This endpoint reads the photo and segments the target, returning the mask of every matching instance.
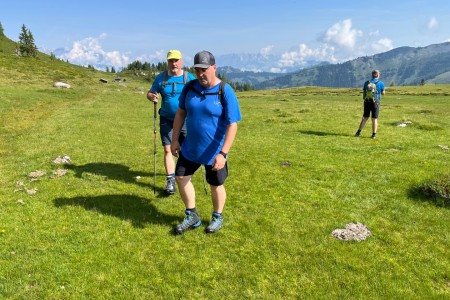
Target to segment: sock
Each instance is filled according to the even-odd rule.
[[[186,209],[186,212],[192,213],[196,213],[197,212],[195,206],[194,208],[188,209]]]
[[[166,175],[167,178],[174,177],[175,177],[175,173],[170,174]]]
[[[222,215],[222,213],[215,212],[214,211],[212,215],[215,217],[221,217]]]

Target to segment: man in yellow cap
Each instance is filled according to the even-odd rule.
[[[176,193],[175,170],[175,164],[170,147],[172,139],[172,134],[173,122],[179,103],[179,96],[184,86],[187,82],[196,78],[194,75],[182,69],[183,64],[181,51],[177,50],[170,50],[167,54],[167,60],[168,70],[157,75],[150,89],[147,94],[147,99],[155,103],[158,103],[158,94],[160,94],[162,99],[159,111],[160,121],[160,133],[162,144],[164,148],[164,163],[166,174],[166,183],[164,189],[165,193],[172,194]],[[184,127],[179,139],[181,145],[186,134],[186,130]]]

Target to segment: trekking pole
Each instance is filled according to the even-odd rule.
[[[154,132],[154,168],[154,194],[156,194],[156,153],[157,155],[156,148],[156,132],[157,134],[156,127],[156,120],[157,104],[158,103],[154,102],[154,128],[153,126]]]
[[[204,168],[200,167],[201,168],[201,172],[202,178],[204,189],[206,195],[208,194],[207,191],[205,179],[203,171],[203,169]]]

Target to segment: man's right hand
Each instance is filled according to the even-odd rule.
[[[147,94],[148,101],[149,100],[153,102],[156,103],[158,102],[158,94],[156,93],[154,93],[150,91]]]
[[[179,156],[180,146],[180,142],[179,144],[178,140],[172,140],[171,145],[171,151],[173,156],[177,157]]]

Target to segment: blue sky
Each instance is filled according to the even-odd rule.
[[[281,72],[288,67],[300,67],[308,60],[323,60],[335,63],[366,55],[371,55],[403,46],[419,47],[450,41],[450,1],[425,0],[395,1],[347,1],[324,0],[320,1],[282,0],[265,2],[260,0],[194,1],[165,0],[155,1],[148,0],[124,1],[90,1],[82,0],[72,1],[2,0],[0,7],[0,20],[6,36],[17,41],[23,23],[32,32],[39,50],[47,53],[54,52],[59,57],[80,65],[101,64],[118,67],[125,66],[135,60],[154,62],[163,61],[168,50],[179,49],[183,52],[185,64],[190,65],[196,52],[209,49],[216,57],[228,54],[246,54],[276,55],[272,70]]]

